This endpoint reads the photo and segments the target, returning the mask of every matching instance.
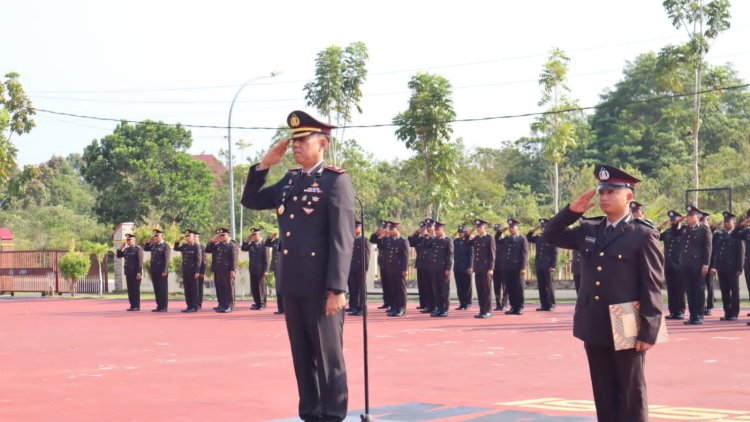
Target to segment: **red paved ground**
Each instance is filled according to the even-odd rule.
[[[240,303],[235,314],[217,314],[205,310],[194,315],[177,312],[184,304],[173,300],[169,314],[125,312],[126,300],[40,299],[0,299],[0,421],[74,420],[266,420],[296,416],[296,389],[283,319],[271,311],[249,311],[249,303]],[[564,415],[594,416],[588,409],[578,412],[503,406],[497,403],[544,398],[592,400],[583,347],[571,334],[572,306],[566,305],[551,313],[528,312],[522,316],[497,315],[489,320],[474,320],[472,311],[453,311],[448,319],[426,317],[410,308],[406,318],[392,319],[371,307],[370,330],[371,405],[375,407],[410,402],[432,403],[447,406],[470,406],[490,409],[470,416],[475,417],[507,409]],[[715,315],[699,328],[670,323],[671,341],[649,352],[646,364],[651,405],[735,410],[750,416],[750,329],[744,321],[721,323]],[[350,381],[350,409],[364,407],[361,318],[346,320],[345,342]],[[467,416],[449,420],[470,420]]]

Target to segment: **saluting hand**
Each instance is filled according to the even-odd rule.
[[[596,194],[596,189],[591,189],[585,193],[575,200],[570,203],[569,208],[572,212],[582,214],[595,206],[595,204],[591,201]]]
[[[280,141],[269,150],[262,159],[258,168],[260,170],[264,170],[280,162],[283,157],[286,153],[291,139],[284,139]]]

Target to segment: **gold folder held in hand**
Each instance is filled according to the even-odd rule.
[[[637,338],[641,325],[642,321],[640,313],[640,301],[634,301],[618,304],[613,304],[609,305],[609,309],[615,350],[623,350],[635,348]],[[665,319],[662,317],[656,340],[656,344],[663,343],[668,341],[668,334]]]

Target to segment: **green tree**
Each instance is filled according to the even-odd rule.
[[[90,269],[91,262],[89,256],[81,252],[75,250],[73,241],[69,250],[63,257],[58,260],[58,266],[60,273],[64,279],[68,281],[70,287],[71,297],[75,295],[77,288],[78,281],[83,277],[87,275]]]
[[[360,102],[362,95],[361,87],[366,79],[367,73],[366,64],[369,57],[366,45],[361,42],[353,42],[345,48],[333,45],[319,52],[316,58],[316,80],[306,83],[304,88],[307,105],[315,107],[323,116],[340,128],[332,139],[328,150],[329,158],[334,166],[340,166],[341,158],[338,140],[344,140],[345,125],[351,121],[353,108],[362,113]]]
[[[578,108],[578,104],[568,96],[570,90],[567,84],[567,79],[569,58],[560,48],[554,48],[545,64],[539,78],[539,83],[542,87],[543,93],[538,105],[548,107],[546,113],[536,118],[531,127],[534,133],[543,135],[541,151],[542,155],[554,164],[553,185],[553,201],[555,213],[559,210],[559,168],[568,150],[576,145],[576,120],[580,120],[581,112],[567,111]]]
[[[19,135],[30,132],[36,124],[32,117],[36,112],[31,101],[26,94],[19,80],[20,74],[13,72],[6,73],[4,79],[0,84],[0,186],[4,186],[8,180],[16,171],[16,163],[17,149],[11,139],[14,134]],[[11,186],[6,189],[8,195],[13,195],[19,190],[21,186]],[[15,182],[24,182],[22,177]],[[25,172],[26,177],[31,173]]]
[[[202,162],[193,159],[186,152],[192,143],[190,131],[180,126],[169,126],[158,122],[146,121],[134,125],[124,122],[120,123],[112,133],[86,147],[82,158],[81,172],[86,181],[95,188],[96,196],[95,212],[100,221],[114,225],[123,221],[146,222],[154,216],[160,222],[175,222],[199,230],[205,228],[211,221],[210,206],[213,177],[207,166]]]
[[[427,214],[439,220],[441,208],[450,203],[456,194],[456,160],[459,150],[450,138],[452,133],[451,122],[457,117],[453,108],[451,83],[444,77],[427,73],[417,73],[410,81],[408,85],[412,93],[407,110],[397,115],[392,121],[398,126],[396,133],[397,138],[405,143],[406,147],[415,152],[416,158],[422,165],[424,186],[427,200]]]
[[[82,248],[85,253],[95,256],[97,260],[98,271],[99,277],[99,294],[102,295],[103,293],[103,284],[102,263],[108,253],[112,252],[112,249],[109,244],[93,242],[89,241],[82,242]]]
[[[663,0],[663,6],[674,27],[678,29],[683,29],[687,32],[689,41],[681,46],[667,46],[661,51],[660,55],[666,62],[683,61],[691,66],[694,74],[693,83],[693,116],[691,129],[693,140],[693,153],[694,187],[699,189],[699,134],[701,127],[701,107],[702,75],[704,58],[710,48],[710,42],[730,27],[729,0],[711,0],[707,2],[703,0]],[[695,199],[697,204],[697,192]]]

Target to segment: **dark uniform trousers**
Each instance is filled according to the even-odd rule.
[[[508,288],[506,280],[503,276],[503,272],[499,268],[495,268],[493,275],[493,287],[496,307],[501,309],[506,307],[508,304]]]
[[[183,283],[185,294],[185,299],[187,307],[197,309],[199,305],[198,304],[198,281],[195,277],[195,272],[187,271],[182,272],[183,279]]]
[[[686,290],[684,285],[679,266],[678,266],[668,261],[665,262],[665,277],[668,299],[668,308],[671,315],[680,315],[685,313],[686,306],[685,299]]]
[[[364,285],[365,281],[365,275],[362,270],[362,268],[352,268],[350,271],[347,282],[350,296],[349,299],[349,309],[361,309],[365,301],[364,299],[365,293]]]
[[[714,308],[715,300],[715,296],[713,286],[713,276],[709,272],[704,278],[706,293],[705,295],[706,301],[705,309],[710,310]]]
[[[520,270],[516,269],[510,270],[502,270],[502,278],[508,291],[509,300],[511,309],[523,309],[524,307],[525,299],[523,281],[520,274]]]
[[[579,273],[574,273],[573,274],[575,291],[577,295],[580,289],[581,274]]]
[[[153,286],[155,295],[155,299],[157,306],[157,308],[166,310],[168,307],[168,282],[167,275],[163,276],[161,271],[149,271]]]
[[[218,270],[214,274],[214,279],[217,297],[220,308],[225,308],[229,309],[234,307],[234,282],[230,276],[230,271]]]
[[[648,420],[647,410],[647,393],[645,379],[642,375],[645,367],[645,352],[637,352],[633,349],[614,351],[613,346],[597,346],[585,343],[584,347],[587,354],[598,420],[605,421],[631,422]]]
[[[735,271],[717,271],[722,297],[722,301],[725,317],[738,317],[739,315],[740,304],[739,289],[739,277]]]
[[[459,302],[459,306],[468,306],[472,305],[472,301],[473,289],[472,285],[471,274],[466,270],[462,270],[458,271],[454,269],[453,271],[456,284],[457,293]]]
[[[554,291],[552,285],[552,274],[547,268],[537,268],[536,273],[541,307],[545,309],[550,309],[556,305]]]
[[[386,302],[392,310],[406,309],[407,300],[406,281],[400,269],[396,268],[390,268],[386,267],[382,275],[384,287],[388,285],[389,296]]]
[[[475,281],[478,299],[478,303],[480,308],[480,313],[491,313],[491,291],[492,289],[491,284],[492,282],[489,277],[488,271],[481,271],[479,272],[475,272]]]
[[[416,270],[417,276],[417,280],[420,309],[433,309],[436,307],[434,287],[432,283],[432,277],[429,270],[424,268],[419,268]]]
[[[316,300],[306,297],[299,297],[284,295],[284,301],[286,322],[292,353],[300,400],[299,405],[299,416],[306,421],[342,421],[346,416],[348,401],[348,392],[342,340],[344,317],[343,310],[331,316],[325,315],[326,297]],[[330,347],[329,342],[333,339],[339,339],[338,347]],[[325,343],[327,347],[320,347]]]
[[[251,290],[253,298],[255,305],[265,307],[267,303],[267,295],[266,280],[266,276],[264,272],[259,272],[251,271],[250,274],[251,286]]]
[[[449,300],[450,290],[449,288],[450,278],[445,276],[445,270],[442,268],[428,268],[424,270],[426,272],[427,282],[430,284],[433,295],[433,299],[430,301],[434,310],[441,312],[447,312],[449,307]]]
[[[691,265],[680,264],[680,276],[686,287],[688,306],[690,314],[690,318],[695,319],[702,319],[705,311],[705,276],[701,274],[702,264],[698,262]]]
[[[129,273],[125,273],[126,278],[126,282],[127,288],[128,298],[131,308],[140,308],[140,290],[141,280],[136,279],[138,273]]]
[[[387,277],[386,265],[379,265],[380,277],[383,294],[383,305],[389,308],[393,308],[394,306],[392,302],[393,293],[392,292],[393,289]]]

